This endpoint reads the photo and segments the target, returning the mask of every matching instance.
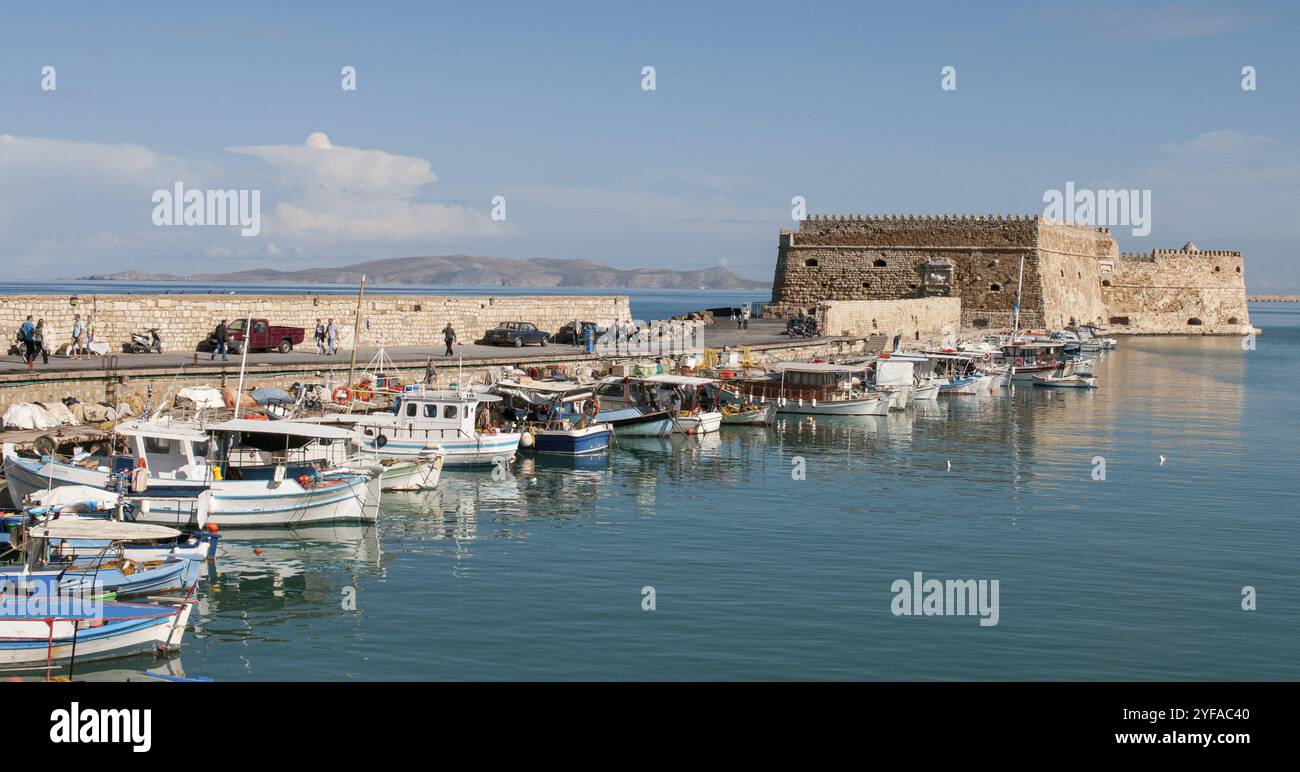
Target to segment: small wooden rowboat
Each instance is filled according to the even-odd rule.
[[[1097,377],[1074,375],[1059,377],[1035,375],[1032,382],[1036,386],[1056,388],[1074,388],[1089,389],[1097,387]]]

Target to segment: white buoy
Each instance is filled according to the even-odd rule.
[[[526,448],[531,448],[534,443],[534,439],[532,433],[524,432],[520,439],[520,445]]]

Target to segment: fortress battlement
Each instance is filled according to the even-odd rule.
[[[1133,332],[1187,332],[1183,325],[1192,325],[1196,332],[1238,332],[1247,320],[1242,253],[1229,250],[1200,250],[1190,241],[1183,248],[1121,254],[1109,228],[1069,223],[1036,214],[817,214],[801,221],[797,230],[780,230],[771,311],[775,315],[803,312],[824,301],[913,300],[935,296],[960,298],[964,323],[1008,317],[1019,294],[1022,311],[1041,326],[1064,327],[1069,319],[1095,321],[1117,328],[1128,327],[1134,318],[1144,319]],[[1138,307],[1177,308],[1141,317]],[[1187,308],[1198,310],[1178,319]]]

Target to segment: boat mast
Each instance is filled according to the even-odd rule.
[[[364,287],[366,278],[363,273],[360,280],[359,294],[358,299],[356,317],[354,321],[354,338],[347,384],[348,389],[351,390],[353,386],[353,381],[357,352],[359,346],[361,319],[364,296]]]
[[[1023,252],[1020,259],[1017,282],[1017,297],[1013,309],[1014,315],[1014,319],[1010,342],[1013,346],[1017,343],[1020,317],[1023,280],[1024,261],[1025,257]],[[1010,369],[1010,375],[1014,376],[1015,372],[1014,357]]]
[[[252,311],[250,310],[246,323],[245,330],[245,339],[241,359],[240,373],[235,397],[236,403],[234,410],[234,420],[239,418],[242,396],[242,391],[245,379],[247,356],[251,346],[252,324]]]

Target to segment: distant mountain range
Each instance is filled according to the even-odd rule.
[[[344,266],[314,268],[292,271],[263,268],[225,273],[200,273],[183,276],[132,271],[79,277],[83,280],[116,281],[186,281],[200,283],[356,284],[364,274],[368,284],[464,287],[494,287],[646,289],[697,289],[734,290],[767,289],[770,283],[746,279],[722,267],[683,271],[655,268],[617,269],[592,260],[574,259],[477,257],[458,254],[445,256],[406,257],[371,260]]]

